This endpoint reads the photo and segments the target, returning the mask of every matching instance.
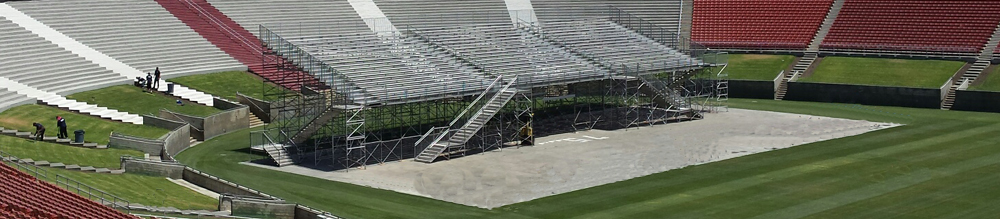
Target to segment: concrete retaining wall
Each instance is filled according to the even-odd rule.
[[[249,112],[256,116],[265,123],[270,123],[272,119],[270,115],[277,115],[277,110],[271,108],[271,104],[272,103],[257,99],[237,93],[237,98],[239,103],[245,105],[249,107]]]
[[[170,120],[183,121],[191,126],[190,136],[198,140],[203,141],[234,131],[242,129],[249,128],[249,108],[246,106],[220,99],[215,97],[214,102],[215,107],[226,110],[206,117],[202,117],[187,115],[166,110],[161,110],[159,116]]]
[[[185,125],[179,127],[171,132],[163,139],[164,145],[164,151],[169,155],[170,159],[182,151],[190,147],[190,140],[191,134],[189,125],[185,124]]]
[[[261,218],[294,219],[296,212],[296,204],[285,203],[285,201],[236,197],[227,195],[225,195],[220,198],[219,210],[232,212],[233,216]]]
[[[185,125],[185,123],[181,121],[166,119],[161,117],[151,116],[142,116],[143,120],[143,125],[151,126],[165,129],[170,130],[174,130],[180,127]]]
[[[788,85],[788,92],[783,100],[802,101],[845,103],[871,105],[894,106],[922,108],[940,108],[941,95],[939,89],[894,87],[859,85],[815,83],[791,82]]]
[[[181,179],[185,168],[185,166],[177,163],[171,163],[151,161],[127,158],[122,158],[122,167],[126,172],[147,175],[167,177],[174,179]]]
[[[131,149],[138,150],[153,156],[162,156],[164,146],[165,142],[161,140],[156,140],[146,139],[139,137],[129,136],[116,133],[112,133],[109,139],[108,147],[115,148]]]
[[[246,196],[263,198],[274,199],[274,198],[252,189],[245,187],[239,185],[201,172],[188,167],[183,170],[182,178],[191,183],[221,194],[230,194],[242,196]]]
[[[974,91],[960,91],[962,90],[956,92],[955,102],[951,109],[954,110],[986,112],[1000,112],[1000,92]]]

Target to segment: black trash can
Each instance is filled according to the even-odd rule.
[[[83,143],[84,141],[84,137],[85,131],[83,130],[76,130],[75,132],[74,130],[75,137],[75,141],[73,142],[79,143]]]
[[[172,83],[167,83],[166,86],[167,84],[167,89],[166,94],[170,94],[172,95],[174,91],[174,84]]]

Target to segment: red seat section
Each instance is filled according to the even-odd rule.
[[[65,219],[88,218],[125,219],[138,219],[138,217],[120,212],[49,183],[38,180],[5,164],[0,161],[0,218],[54,218]]]
[[[808,1],[792,0],[700,0],[694,2],[693,21],[691,35],[691,39],[709,47],[726,48],[759,48],[782,49],[802,49],[807,47],[821,25],[832,4],[833,0],[812,0]]]
[[[923,0],[847,0],[842,8],[831,29],[821,46],[827,49],[895,50],[939,52],[970,53],[980,52],[1000,21],[1000,1],[990,0],[929,1]]]
[[[280,74],[273,66],[265,63],[282,63],[286,66],[292,66],[285,59],[279,56],[261,54],[267,50],[257,37],[228,17],[205,0],[155,0],[168,11],[207,40],[248,67],[251,71],[265,79],[288,89],[299,90],[302,84],[313,85],[319,85],[319,81],[303,71],[286,71]]]

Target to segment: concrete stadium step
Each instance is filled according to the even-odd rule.
[[[819,51],[820,46],[832,27],[838,15],[846,0],[835,0],[830,8],[819,29],[807,48],[807,51]]]

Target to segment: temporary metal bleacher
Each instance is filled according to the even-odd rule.
[[[165,78],[194,74],[239,70],[246,70],[246,67],[218,49],[182,23],[154,1],[81,0],[70,0],[48,1],[20,1],[7,3],[35,19],[84,44],[143,72],[151,72],[159,66]]]
[[[606,5],[612,5],[627,11],[639,17],[671,32],[676,32],[680,29],[682,9],[685,0],[658,0],[654,1],[644,0],[532,0],[531,2],[537,16],[540,21],[553,21],[575,19],[579,19],[591,17],[605,17],[607,11],[601,8]]]

